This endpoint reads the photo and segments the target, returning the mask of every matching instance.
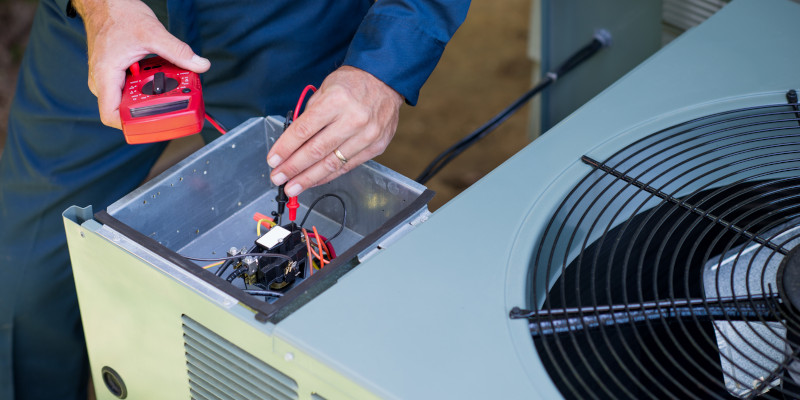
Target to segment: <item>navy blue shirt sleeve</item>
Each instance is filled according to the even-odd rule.
[[[358,68],[368,72],[388,85],[401,94],[410,105],[414,105],[418,102],[419,91],[437,64],[447,43],[466,17],[470,0],[377,0],[372,6],[362,22],[351,43],[345,57],[344,64]]]
[[[55,0],[56,5],[57,5],[59,10],[60,10],[67,16],[71,18],[73,18],[77,16],[77,14],[74,8],[71,3],[71,0]]]

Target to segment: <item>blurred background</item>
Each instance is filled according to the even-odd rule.
[[[19,65],[24,51],[37,2],[33,0],[2,0],[0,4],[0,80],[7,83],[0,86],[0,153],[4,147],[6,135],[9,108],[16,84]]]

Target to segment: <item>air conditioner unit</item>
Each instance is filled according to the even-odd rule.
[[[100,398],[306,398],[798,398],[796,361],[800,352],[800,111],[796,91],[800,77],[794,39],[800,6],[785,0],[738,0],[674,41],[432,215],[425,208],[429,191],[373,163],[301,198],[300,216],[322,192],[340,194],[349,211],[344,233],[334,243],[342,255],[313,275],[299,277],[281,297],[253,296],[180,255],[213,258],[255,239],[252,212],[274,209],[263,157],[281,122],[273,118],[251,120],[100,213],[74,207],[65,212],[65,223],[93,374]],[[340,223],[341,204],[327,200],[311,212],[311,222],[330,235]]]

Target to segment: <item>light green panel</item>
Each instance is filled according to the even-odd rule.
[[[92,376],[95,383],[98,399],[116,399],[103,385],[99,370],[108,365],[120,374],[128,389],[128,399],[189,399],[189,387],[186,369],[181,315],[185,314],[296,381],[301,399],[310,399],[313,392],[327,399],[371,398],[375,396],[283,340],[273,337],[270,332],[274,326],[256,321],[253,312],[239,304],[226,308],[202,296],[135,255],[97,233],[100,225],[92,220],[80,224],[65,217],[65,225],[90,359]]]

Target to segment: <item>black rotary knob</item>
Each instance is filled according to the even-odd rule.
[[[142,93],[148,95],[159,95],[170,91],[178,87],[178,81],[175,79],[166,77],[165,72],[158,72],[154,74],[152,81],[146,83],[142,88]]]

